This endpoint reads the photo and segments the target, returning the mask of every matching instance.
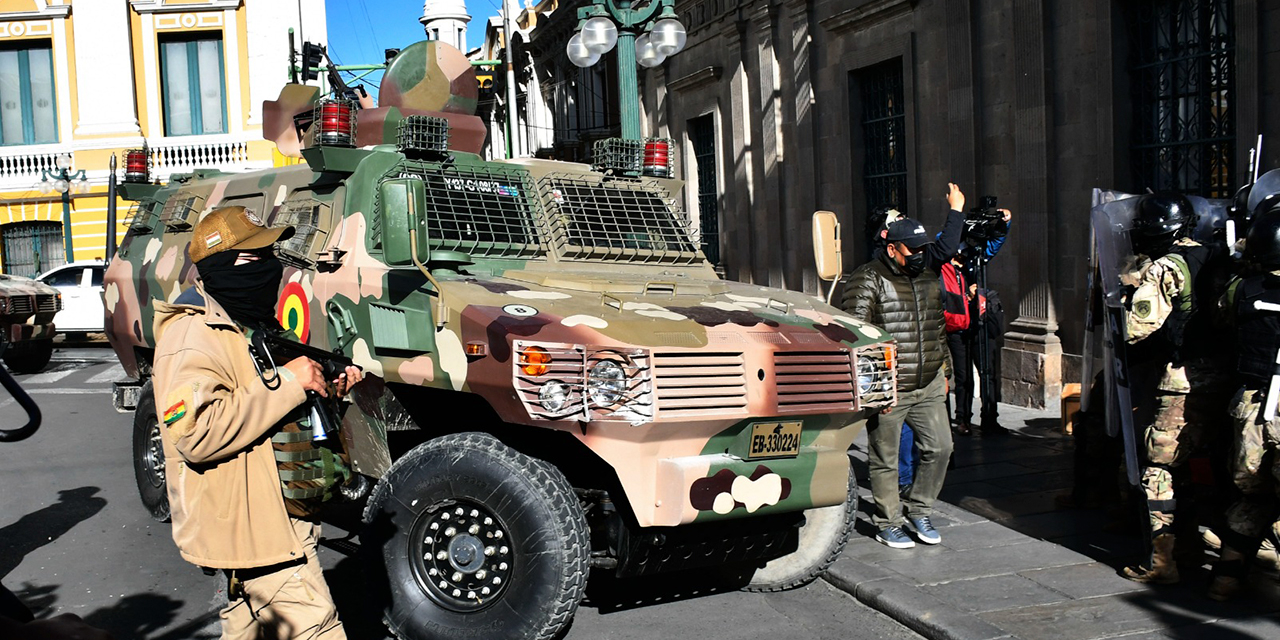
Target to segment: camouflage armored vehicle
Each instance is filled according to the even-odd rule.
[[[24,277],[0,274],[0,349],[3,353],[4,364],[12,371],[19,373],[33,373],[44,369],[51,357],[53,350],[52,340],[55,334],[54,317],[61,308],[61,297],[57,290],[40,282]]]
[[[738,570],[751,589],[772,590],[800,586],[820,575],[841,551],[854,519],[855,494],[847,451],[857,432],[859,415],[895,401],[894,350],[885,333],[801,293],[720,280],[699,250],[672,198],[679,186],[651,145],[663,141],[603,143],[595,166],[543,160],[484,161],[467,129],[476,85],[460,53],[434,42],[405,48],[388,69],[381,93],[385,106],[356,112],[357,133],[329,128],[352,106],[320,100],[306,123],[310,88],[291,86],[268,109],[268,122],[298,123],[299,131],[267,131],[301,151],[302,164],[242,174],[201,171],[173,178],[167,185],[128,184],[128,196],[137,201],[132,226],[106,276],[107,332],[122,365],[138,382],[118,390],[117,404],[135,407],[135,465],[144,502],[157,518],[166,515],[163,460],[148,377],[154,344],[152,301],[175,299],[196,277],[187,249],[194,223],[211,209],[242,204],[273,224],[293,224],[298,232],[276,248],[287,266],[277,308],[281,323],[310,345],[349,356],[368,376],[341,417],[340,440],[357,473],[377,482],[365,506],[361,543],[385,599],[387,625],[401,638],[550,638],[573,617],[590,569],[626,577],[711,566]]]

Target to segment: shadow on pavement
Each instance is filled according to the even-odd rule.
[[[106,506],[107,501],[96,494],[101,490],[97,487],[88,486],[59,491],[59,501],[23,516],[15,522],[0,529],[0,578],[4,577],[20,564],[26,555],[39,548],[55,541],[79,523],[95,515]]]
[[[587,583],[586,596],[581,606],[595,608],[600,614],[605,614],[736,591],[747,584],[752,571],[735,571],[727,569],[685,571],[662,575],[622,578],[598,571],[592,573]]]
[[[96,610],[85,616],[84,620],[89,624],[107,631],[117,638],[141,639],[146,638],[154,639],[203,638],[210,637],[195,634],[211,621],[209,615],[216,620],[217,612],[198,618],[160,636],[152,635],[174,621],[184,602],[156,594],[144,593],[124,597],[114,605]]]

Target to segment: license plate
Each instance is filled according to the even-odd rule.
[[[752,424],[752,431],[748,455],[748,459],[775,457],[792,457],[798,455],[802,425],[802,421],[789,421],[787,422],[769,422]]]

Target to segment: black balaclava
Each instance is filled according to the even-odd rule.
[[[275,329],[280,326],[275,313],[278,291],[283,274],[283,265],[269,247],[245,252],[257,254],[260,259],[237,266],[234,263],[241,252],[233,249],[210,255],[196,264],[206,292],[225,309],[232,320],[247,328],[259,328],[264,326]]]

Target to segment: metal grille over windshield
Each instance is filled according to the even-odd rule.
[[[420,177],[424,181],[426,196],[426,216],[430,245],[434,249],[461,251],[476,257],[530,257],[542,254],[544,249],[533,226],[532,197],[533,185],[526,171],[501,172],[469,167],[448,167],[419,173],[406,167],[404,176]]]
[[[565,258],[624,260],[634,262],[692,263],[702,258],[693,240],[687,217],[675,207],[665,189],[652,181],[569,174],[551,174],[538,181],[548,215],[548,238]]]

